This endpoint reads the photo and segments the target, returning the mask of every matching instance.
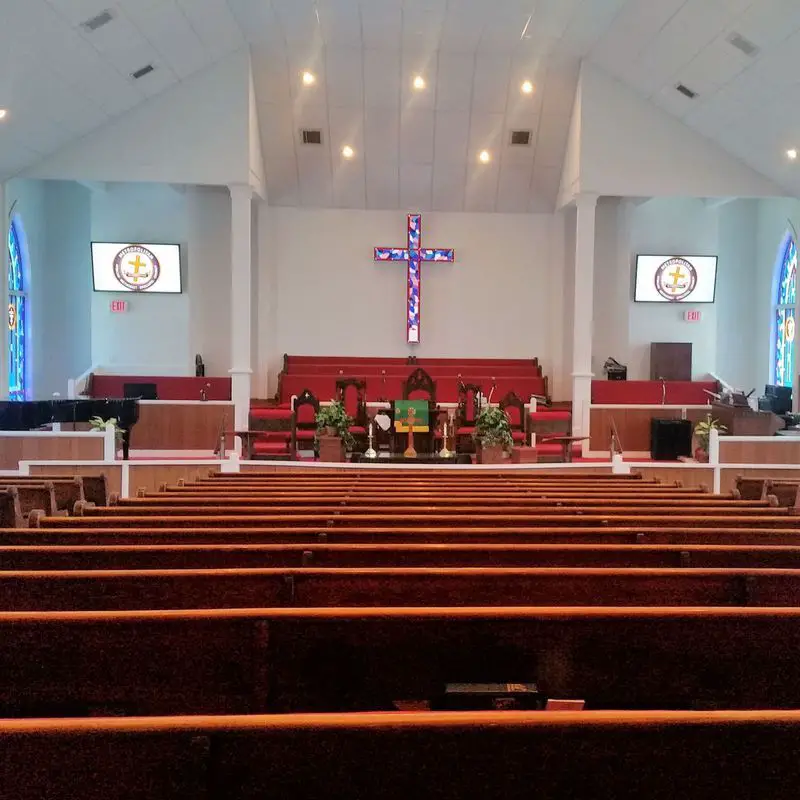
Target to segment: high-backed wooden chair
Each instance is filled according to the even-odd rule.
[[[296,457],[298,449],[308,450],[313,448],[317,428],[316,417],[320,407],[318,398],[306,389],[294,399],[292,430],[292,458]]]
[[[349,430],[355,436],[366,434],[367,419],[366,398],[366,380],[355,378],[344,378],[336,381],[336,399],[342,403],[347,414],[355,421]]]
[[[499,405],[500,409],[505,413],[508,419],[512,434],[512,438],[515,445],[525,445],[528,439],[526,427],[526,409],[523,400],[517,396],[515,392],[510,391],[500,400]]]
[[[403,389],[403,399],[408,400],[427,399],[434,404],[436,403],[436,383],[430,375],[423,369],[419,367],[412,372],[405,382]]]
[[[459,383],[458,398],[455,427],[457,452],[471,453],[475,452],[475,445],[473,437],[476,422],[480,409],[480,397],[482,390],[480,385],[471,383],[467,384]]]

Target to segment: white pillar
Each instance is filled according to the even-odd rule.
[[[235,430],[248,430],[252,370],[251,357],[251,257],[252,189],[249,185],[231,185],[229,189],[231,197],[231,360],[232,398],[234,405],[234,415],[233,426]]]
[[[577,212],[575,242],[575,266],[573,306],[572,414],[573,436],[589,436],[589,408],[591,399],[593,314],[593,292],[596,206],[598,197],[593,194],[581,194],[576,199]],[[589,450],[588,440],[583,443],[584,454]]]

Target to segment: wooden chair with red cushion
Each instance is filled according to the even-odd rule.
[[[459,383],[459,397],[455,423],[456,437],[456,452],[470,453],[475,452],[475,445],[473,437],[476,421],[479,411],[479,396],[483,393],[480,385],[472,383]]]
[[[403,399],[408,400],[427,399],[431,404],[436,404],[436,383],[430,375],[423,368],[417,368],[407,378],[403,387]]]
[[[294,400],[293,434],[292,441],[292,452],[295,457],[299,449],[306,450],[313,449],[317,429],[316,416],[320,408],[319,401],[316,396],[306,389]]]
[[[366,449],[357,447],[366,441],[367,420],[366,397],[366,381],[355,378],[344,378],[336,381],[336,399],[342,403],[347,414],[354,419],[354,423],[350,426],[349,431],[357,443],[356,449]]]
[[[523,400],[516,395],[513,391],[510,391],[500,400],[499,405],[500,409],[505,413],[508,419],[512,434],[512,438],[515,446],[527,445],[529,439],[526,427],[526,409]]]

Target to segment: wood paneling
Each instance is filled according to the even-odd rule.
[[[766,464],[800,464],[800,440],[787,440],[777,437],[763,437],[763,441],[755,442],[727,442],[724,437],[720,437],[720,463],[736,464],[741,463]]]
[[[98,466],[85,465],[67,466],[50,466],[45,464],[31,466],[30,474],[34,476],[41,475],[64,477],[106,475],[108,483],[108,491],[120,493],[121,489],[121,477],[122,465],[116,465],[112,466],[108,465]]]
[[[654,466],[652,467],[633,468],[633,473],[642,474],[644,480],[658,479],[664,483],[673,483],[679,480],[685,487],[696,487],[701,486],[711,491],[713,486],[713,469],[709,467],[678,467],[672,468]]]
[[[220,466],[208,463],[179,464],[153,464],[129,462],[129,494],[134,497],[139,489],[143,488],[150,492],[156,492],[162,483],[176,484],[181,479],[188,483],[198,479],[208,477],[210,471],[218,471]]]
[[[20,461],[37,461],[46,460],[61,461],[102,460],[104,441],[98,437],[75,437],[64,435],[47,436],[40,433],[31,433],[30,435],[16,436],[0,436],[0,469],[18,469]]]
[[[561,469],[571,475],[578,474],[608,474],[612,471],[609,463],[592,465],[588,464],[577,467],[564,468],[560,463],[550,463],[543,465],[539,464],[521,465],[513,464],[514,469],[503,470],[503,466],[499,467],[499,471],[509,477],[526,472],[539,472],[543,471],[547,473],[557,472]],[[321,468],[301,465],[290,467],[279,465],[258,464],[252,463],[248,464],[242,463],[241,468],[241,473],[310,474],[319,474]],[[435,470],[426,469],[419,472],[420,476],[441,475],[448,475],[457,477],[464,472],[446,466]],[[353,469],[348,467],[343,467],[333,463],[325,465],[324,472],[329,473],[333,472],[354,474]],[[413,465],[409,465],[405,470],[412,471],[417,468]],[[370,465],[364,468],[370,470],[378,468]],[[482,473],[475,471],[472,475]],[[396,465],[398,469],[402,465]]]
[[[800,466],[796,469],[771,469],[760,467],[752,468],[725,468],[721,469],[721,492],[728,492],[735,488],[736,478],[739,475],[750,478],[771,478],[777,480],[789,480],[800,481]]]
[[[591,408],[590,413],[590,451],[609,451],[612,420],[616,425],[622,449],[627,452],[650,452],[650,431],[652,419],[680,419],[682,415],[681,409],[657,408],[630,408],[622,406],[616,408]],[[695,423],[706,416],[707,411],[700,409],[688,409],[685,417]]]
[[[233,405],[223,405],[207,403],[184,404],[176,403],[144,403],[140,403],[139,420],[133,427],[131,433],[131,448],[142,450],[203,450],[214,451],[218,447],[221,430],[234,426]]]

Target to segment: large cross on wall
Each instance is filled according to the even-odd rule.
[[[454,262],[454,249],[422,249],[421,244],[421,214],[408,214],[407,239],[407,248],[375,247],[374,252],[374,261],[406,261],[407,268],[407,343],[420,343],[421,305],[421,262]]]

